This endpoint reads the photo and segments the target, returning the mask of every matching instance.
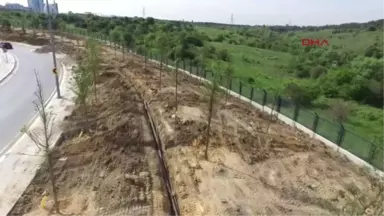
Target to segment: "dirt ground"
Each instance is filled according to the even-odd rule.
[[[116,58],[113,51],[109,51],[109,55],[105,55],[99,89],[99,102],[90,109],[92,131],[86,132],[79,129],[84,122],[82,114],[78,108],[67,120],[65,141],[56,149],[56,163],[55,167],[60,197],[61,209],[69,214],[88,215],[166,215],[170,208],[159,172],[159,164],[155,151],[155,145],[149,130],[140,98],[148,102],[161,138],[172,185],[180,208],[180,215],[350,215],[362,210],[367,215],[373,215],[373,211],[369,204],[374,201],[382,202],[382,194],[377,195],[382,185],[375,179],[319,142],[314,140],[297,130],[274,120],[270,122],[269,117],[247,103],[232,97],[225,104],[223,96],[215,103],[215,110],[212,123],[209,147],[209,160],[204,160],[204,135],[207,128],[208,102],[207,90],[203,84],[179,72],[178,89],[178,106],[176,112],[175,99],[175,73],[163,72],[161,88],[159,91],[159,67],[151,63],[144,68],[144,60],[130,55],[123,58],[119,53]],[[42,215],[44,211],[39,207],[43,192],[50,190],[44,165],[13,209],[10,215]]]
[[[209,160],[204,160],[204,146],[203,137],[207,127],[208,105],[208,92],[203,84],[180,72],[178,83],[178,107],[176,112],[175,103],[175,73],[163,73],[161,90],[159,90],[159,66],[149,65],[143,70],[144,61],[136,59],[136,63],[130,62],[122,69],[126,80],[133,80],[146,101],[150,101],[150,107],[155,117],[164,145],[166,158],[173,187],[177,195],[182,215],[306,215],[349,215],[363,210],[368,215],[373,213],[372,208],[366,208],[369,201],[376,201],[382,205],[382,194],[377,193],[382,190],[382,184],[378,184],[377,180],[366,174],[365,170],[359,169],[350,162],[344,159],[320,142],[313,139],[301,132],[280,122],[269,120],[270,118],[247,103],[232,97],[226,105],[223,97],[219,97],[213,119],[212,134],[209,145]],[[364,207],[360,206],[362,199]]]
[[[98,102],[90,102],[88,130],[84,131],[85,118],[82,111],[77,106],[72,115],[68,116],[64,125],[64,142],[55,147],[54,157],[55,163],[55,176],[57,180],[57,185],[61,212],[67,215],[166,215],[169,211],[166,195],[159,169],[155,143],[148,125],[142,103],[132,87],[122,82],[116,75],[116,65],[112,65],[107,62],[102,64],[102,72],[98,86]],[[45,163],[32,182],[12,210],[9,215],[48,215],[47,211],[41,208],[40,204],[44,194],[50,190],[49,177]],[[44,52],[49,51],[44,45],[39,51]],[[48,203],[52,203],[52,197],[48,196]],[[70,51],[70,47],[60,46]]]

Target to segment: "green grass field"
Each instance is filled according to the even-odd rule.
[[[303,31],[295,32],[295,36],[296,35],[302,38],[324,39],[328,40],[330,46],[333,45],[343,46],[343,49],[354,51],[359,54],[363,54],[366,48],[374,43],[377,36],[381,42],[384,36],[382,31],[373,31],[375,32],[362,31],[358,33],[346,32],[344,33],[332,34],[332,30],[321,30],[323,31],[313,32]]]
[[[254,78],[257,87],[269,90],[277,90],[283,88],[282,80],[290,79],[289,75],[283,72],[283,70],[287,65],[292,56],[288,53],[279,52],[255,48],[242,45],[236,45],[223,43],[213,42],[209,43],[217,48],[223,49],[227,49],[231,54],[236,77],[244,78],[245,79],[250,77]],[[247,58],[249,62],[244,61],[243,58]],[[280,77],[280,80],[275,78]]]

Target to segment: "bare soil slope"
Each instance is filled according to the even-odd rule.
[[[175,100],[175,89],[176,77],[174,71],[163,73],[161,89],[159,87],[160,74],[157,66],[150,64],[143,68],[144,60],[136,58],[135,62],[128,62],[122,70],[126,80],[133,81],[145,99],[150,102],[164,145],[172,183],[177,195],[182,215],[278,215],[282,214],[297,215],[320,215],[349,214],[360,212],[373,213],[370,201],[382,204],[382,185],[352,163],[342,158],[322,143],[312,139],[303,133],[280,122],[270,120],[270,118],[247,103],[232,97],[226,105],[223,97],[219,98],[213,118],[212,133],[209,145],[209,160],[204,160],[204,136],[207,126],[209,92],[203,84],[180,72],[178,76],[178,106],[176,111]]]

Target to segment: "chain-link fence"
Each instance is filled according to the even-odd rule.
[[[289,99],[250,85],[235,77],[227,77],[223,74],[218,74],[218,80],[220,85],[249,99],[263,106],[266,106],[286,116],[348,151],[371,164],[378,169],[383,170],[383,147],[379,144],[368,140],[358,135],[351,130],[345,129],[343,125],[319,116],[316,112],[311,111],[301,107]],[[98,34],[88,34],[86,30],[80,29],[67,29],[61,33],[76,35],[94,38],[111,48],[129,50],[137,54],[144,56],[145,59],[149,58],[160,62],[164,65],[172,66],[176,66],[174,61],[163,57],[157,54],[133,47],[122,46],[122,43],[114,43],[109,36]],[[205,70],[205,69],[189,59],[179,61],[178,67],[195,75],[209,80],[213,80],[213,72]]]
[[[240,79],[235,77],[226,77],[222,74],[218,73],[218,77],[219,84],[223,87],[228,88],[232,91],[237,93],[263,106],[266,106],[297,122],[339,146],[371,164],[377,168],[383,171],[383,148],[381,145],[365,139],[352,131],[345,129],[343,125],[319,116],[316,112],[311,111],[301,107],[289,99],[267,91],[263,89],[259,89],[244,82]],[[188,59],[180,61],[178,68],[185,70],[192,74],[209,80],[213,80],[213,72],[206,70],[194,62]],[[162,58],[153,53],[147,52],[138,52],[132,47],[126,47],[136,53],[145,57],[150,56],[154,59],[161,62],[165,65],[176,66],[173,60]],[[100,36],[92,36],[102,41],[104,37]],[[86,31],[83,31],[79,34],[86,36]]]

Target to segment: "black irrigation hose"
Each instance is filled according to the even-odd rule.
[[[177,200],[176,193],[173,192],[171,183],[170,182],[170,178],[169,171],[166,165],[162,146],[162,142],[159,136],[157,129],[155,125],[148,105],[143,98],[138,90],[138,89],[134,83],[131,83],[132,86],[138,94],[144,106],[150,126],[153,137],[155,139],[157,151],[158,158],[160,162],[162,176],[164,181],[167,192],[168,197],[171,205],[171,216],[180,216],[180,212]]]
[[[172,187],[170,181],[169,172],[165,162],[164,156],[161,139],[160,138],[156,127],[154,123],[147,103],[144,100],[144,105],[147,115],[151,128],[152,134],[155,139],[157,146],[157,152],[161,166],[162,172],[163,177],[170,203],[171,203],[171,215],[176,216],[180,216],[180,212],[177,200],[176,194],[173,192]]]

